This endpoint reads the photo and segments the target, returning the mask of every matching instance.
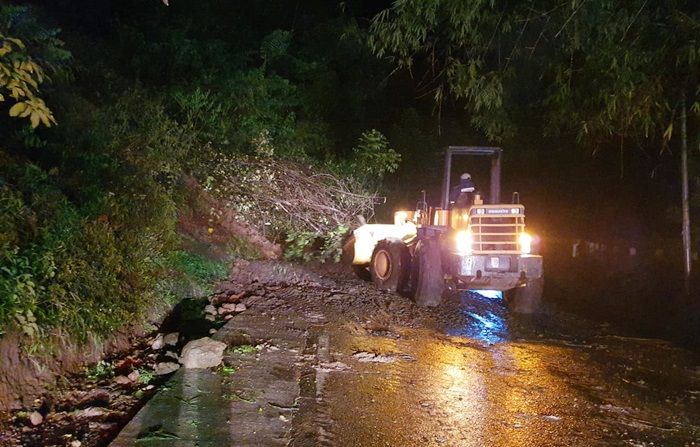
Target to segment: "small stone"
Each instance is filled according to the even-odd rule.
[[[81,447],[82,444],[81,441],[77,440],[74,440],[69,443],[70,447]]]
[[[212,328],[210,329],[209,330],[209,334],[212,335],[216,333],[217,331],[216,329]]]
[[[247,309],[245,304],[241,303],[237,304],[236,303],[234,311],[238,313],[243,312]]]
[[[96,388],[90,390],[85,393],[82,393],[82,398],[81,396],[73,406],[85,408],[91,406],[109,406],[112,396],[111,390],[104,388]]]
[[[233,303],[224,303],[219,307],[218,312],[221,315],[225,315],[230,313],[235,312],[237,305]]]
[[[200,339],[191,341],[185,345],[181,353],[180,362],[187,368],[206,368],[218,366],[221,362],[223,357],[223,353],[227,345],[221,342],[213,340],[209,337],[205,337]]]
[[[225,321],[226,320],[229,320],[233,318],[233,315],[232,314],[228,314],[224,316]]]
[[[154,350],[160,350],[164,345],[164,339],[163,334],[159,333],[151,342],[151,348]]]
[[[179,364],[172,362],[161,362],[156,364],[154,372],[157,375],[164,375],[172,373],[176,371],[180,368]]]
[[[136,382],[139,378],[140,376],[140,372],[137,370],[133,371],[126,377],[132,382]]]
[[[163,337],[163,340],[164,344],[170,346],[176,346],[179,340],[179,334],[178,332],[174,332],[168,334]]]
[[[216,317],[215,316],[210,314],[206,314],[205,317],[206,320],[211,322],[215,321]]]
[[[105,432],[113,430],[119,424],[112,422],[107,423],[103,422],[89,421],[88,425],[89,429],[93,432]]]
[[[82,411],[81,415],[86,418],[100,417],[104,415],[106,413],[105,409],[98,407],[90,407]]]
[[[215,307],[212,305],[210,304],[204,307],[206,308],[204,309],[205,313],[209,314],[210,315],[216,315],[217,311]]]
[[[30,423],[34,426],[38,426],[39,425],[43,422],[44,418],[43,417],[38,411],[34,411],[29,415],[29,419]]]
[[[179,358],[178,354],[172,351],[166,351],[165,356],[173,359],[178,360]]]
[[[113,378],[114,382],[119,385],[127,385],[131,383],[133,381],[128,378],[129,377],[122,375],[120,375]]]

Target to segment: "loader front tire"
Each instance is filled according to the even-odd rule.
[[[406,245],[401,240],[383,240],[378,242],[373,252],[369,268],[369,271],[372,281],[379,289],[391,292],[399,292],[405,289],[408,283],[410,271],[410,254]]]
[[[538,278],[536,279],[530,279],[525,287],[519,287],[508,291],[506,295],[508,306],[512,312],[523,314],[532,314],[537,313],[540,307],[542,299],[544,283],[544,278]]]
[[[421,306],[435,307],[442,303],[445,286],[440,245],[438,240],[427,239],[419,242],[415,254],[413,276],[412,280],[414,296],[416,303]]]

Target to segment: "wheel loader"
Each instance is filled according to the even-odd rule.
[[[524,206],[520,204],[518,194],[514,192],[512,203],[500,203],[500,184],[502,149],[497,147],[477,147],[449,146],[446,151],[441,207],[429,207],[425,200],[425,193],[414,211],[395,211],[393,224],[364,224],[353,231],[343,245],[344,259],[350,263],[358,276],[369,279],[380,289],[411,295],[419,305],[434,306],[441,304],[444,295],[449,291],[486,290],[502,291],[511,310],[520,313],[532,313],[537,311],[543,292],[543,257],[532,253],[533,239],[525,230]],[[461,155],[490,157],[491,165],[489,203],[485,203],[478,193],[474,195],[469,206],[460,207],[450,203],[450,182],[453,158]]]

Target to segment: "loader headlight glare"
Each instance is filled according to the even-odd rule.
[[[457,252],[460,254],[472,254],[473,239],[472,234],[469,230],[464,230],[457,232],[455,240]]]
[[[406,223],[411,219],[408,218],[412,218],[407,211],[398,211],[394,213],[394,224],[397,225],[402,225]]]
[[[519,239],[520,250],[522,254],[530,254],[532,250],[532,240],[533,240],[532,236],[527,233],[524,232],[520,234]]]

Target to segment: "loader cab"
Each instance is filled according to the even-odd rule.
[[[468,224],[472,209],[476,210],[485,205],[492,205],[499,204],[501,199],[501,167],[502,149],[497,147],[483,147],[449,146],[445,151],[444,171],[440,203],[440,207],[428,207],[425,191],[422,191],[422,199],[417,202],[416,210],[410,213],[414,223],[419,226],[450,227],[455,230],[465,229]],[[458,207],[449,201],[452,188],[454,158],[458,156],[473,156],[488,157],[490,161],[490,172],[477,171],[480,184],[472,195],[469,205]],[[480,187],[488,186],[487,191],[482,194]],[[403,216],[407,212],[401,211],[397,213]],[[480,182],[487,179],[486,183]]]
[[[486,203],[495,204],[500,203],[501,197],[501,169],[502,149],[498,147],[478,147],[456,146],[450,146],[446,149],[441,204],[441,208],[445,210],[450,209],[450,192],[452,184],[452,171],[453,161],[456,156],[484,156],[490,158],[489,190]],[[477,200],[476,193],[472,205],[477,205]],[[483,202],[483,197],[479,194],[479,199]]]

